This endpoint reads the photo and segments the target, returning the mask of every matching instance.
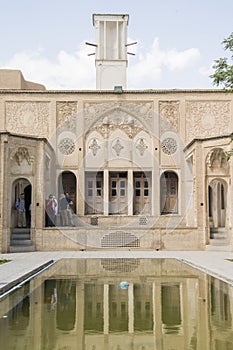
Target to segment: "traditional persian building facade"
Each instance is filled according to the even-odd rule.
[[[232,250],[233,245],[232,236],[232,159],[228,161],[226,155],[232,148],[233,117],[232,112],[233,94],[222,90],[127,90],[126,85],[128,15],[97,15],[92,16],[96,32],[96,91],[48,91],[42,85],[25,81],[20,71],[0,70],[0,230],[2,252],[34,250],[70,250],[110,248],[169,250],[203,250],[212,248],[217,241],[226,249]],[[73,202],[73,218],[75,227],[62,227],[58,212],[56,227],[45,227],[45,202],[51,192],[59,199],[60,193],[69,191]],[[15,202],[21,192],[24,191],[28,229],[17,229]],[[32,203],[31,217],[28,209]]]

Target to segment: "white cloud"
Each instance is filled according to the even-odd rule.
[[[43,56],[43,51],[39,50],[36,52],[20,52],[14,55],[11,60],[7,62],[4,66],[2,64],[1,68],[8,68],[21,70],[26,80],[37,82],[45,85],[47,89],[95,89],[95,67],[93,58],[87,55],[90,51],[83,42],[79,48],[79,50],[71,54],[64,51],[59,52],[55,61],[50,60]]]
[[[95,56],[87,56],[92,51],[83,42],[75,53],[71,53],[61,50],[54,61],[46,58],[44,50],[40,49],[36,52],[20,52],[16,54],[5,64],[0,68],[8,68],[21,70],[26,80],[37,82],[45,85],[47,89],[95,89],[95,65],[94,60]],[[130,62],[128,70],[128,80],[130,88],[148,88],[155,85],[163,76],[167,71],[174,72],[179,71],[182,75],[182,70],[192,67],[200,58],[200,51],[196,48],[192,48],[182,51],[176,49],[162,50],[159,45],[159,39],[156,37],[151,47],[147,52],[140,45],[140,44],[130,47],[128,51],[138,53]],[[128,42],[136,41],[130,39]]]
[[[186,68],[191,66],[200,59],[200,51],[196,48],[191,48],[183,51],[179,51],[176,49],[172,49],[164,51],[160,49],[159,43],[159,39],[156,37],[149,51],[143,54],[139,54],[138,62],[129,68],[129,79],[131,83],[137,87],[141,85],[145,85],[145,82],[150,82],[155,81],[161,78],[163,74],[166,70],[175,71],[181,71]]]

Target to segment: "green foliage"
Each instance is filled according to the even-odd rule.
[[[224,88],[229,90],[233,90],[233,31],[230,36],[228,38],[224,39],[222,43],[224,46],[224,50],[228,50],[230,52],[231,56],[230,55],[231,64],[229,64],[228,59],[229,58],[223,57],[225,58],[220,58],[214,61],[215,62],[213,66],[215,72],[209,77],[213,79],[213,84],[217,86],[222,85],[223,85]]]
[[[0,262],[0,264],[3,264],[10,261],[10,260],[5,259],[1,259]]]

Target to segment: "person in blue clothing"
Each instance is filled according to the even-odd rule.
[[[26,227],[26,219],[25,204],[24,193],[21,193],[19,198],[16,200],[15,207],[17,211],[17,225],[19,228],[24,227]]]

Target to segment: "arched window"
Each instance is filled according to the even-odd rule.
[[[166,171],[161,175],[160,182],[160,204],[161,214],[173,214],[178,213],[178,177],[176,173],[172,171]]]

